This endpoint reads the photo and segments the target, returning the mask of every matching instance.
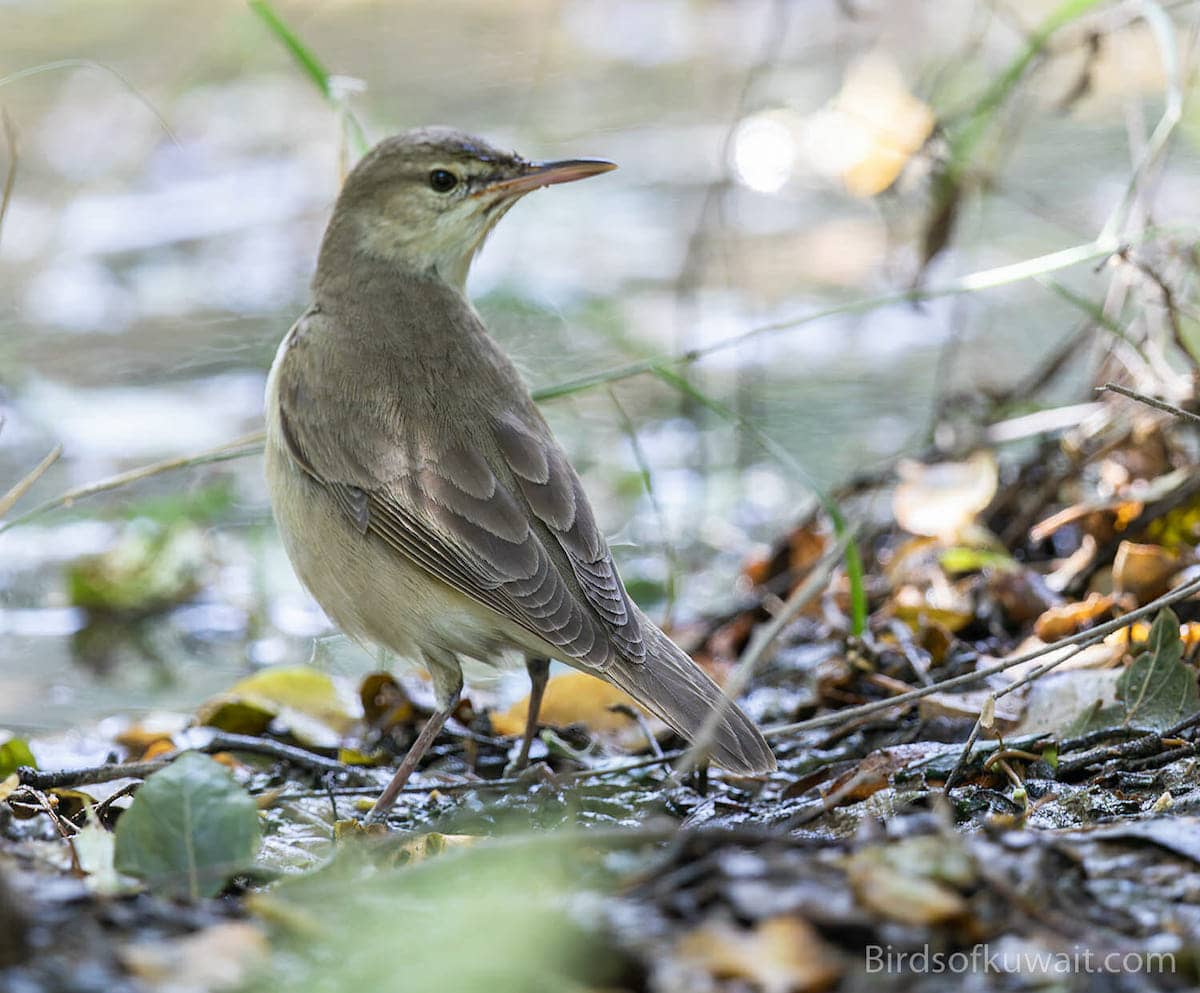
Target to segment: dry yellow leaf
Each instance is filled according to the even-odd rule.
[[[479,836],[456,834],[444,834],[436,832],[430,832],[408,839],[393,851],[398,864],[407,864],[419,862],[438,855],[450,848],[468,847],[480,840]]]
[[[570,672],[553,676],[547,684],[540,713],[540,722],[545,725],[564,727],[574,724],[582,724],[594,732],[605,734],[618,734],[628,731],[633,723],[627,715],[611,709],[614,705],[623,705],[642,710],[634,699],[622,691],[586,673]],[[491,719],[493,730],[499,735],[514,736],[524,733],[528,712],[529,700],[527,696],[503,713],[493,714]]]
[[[327,674],[306,666],[266,669],[234,684],[230,689],[206,702],[197,711],[197,722],[236,733],[260,734],[276,719],[284,723],[297,739],[311,745],[335,747],[361,716],[360,705],[352,693],[343,691]]]
[[[935,122],[932,110],[909,91],[900,70],[887,55],[875,53],[862,58],[850,67],[839,93],[831,102],[808,120],[804,130],[806,156],[819,171],[839,177],[849,193],[860,198],[880,194],[893,184],[911,158],[921,149],[932,132]]]
[[[1121,541],[1113,561],[1113,581],[1116,592],[1132,594],[1141,603],[1145,603],[1165,593],[1171,585],[1171,580],[1187,563],[1183,555],[1171,551],[1159,545]]]
[[[942,923],[964,916],[968,906],[961,895],[943,884],[932,879],[905,871],[876,858],[869,849],[852,855],[848,863],[848,878],[859,902],[868,909],[887,918],[907,924],[924,925]]]
[[[676,955],[701,968],[716,979],[738,979],[747,981],[762,993],[813,993],[830,988],[841,976],[843,967],[830,947],[807,921],[793,916],[778,916],[764,919],[752,930],[741,929],[724,922],[706,924],[684,935],[676,946]]]
[[[1085,601],[1065,604],[1052,607],[1044,612],[1034,624],[1034,634],[1045,643],[1052,643],[1063,637],[1074,634],[1090,624],[1101,621],[1118,605],[1115,596],[1091,593]]]
[[[216,924],[190,935],[178,938],[140,941],[127,945],[118,952],[122,962],[129,971],[152,990],[213,990],[240,987],[247,979],[251,971],[266,961],[269,951],[266,935],[258,925],[236,921]]]
[[[893,511],[897,523],[911,534],[924,535],[951,541],[991,503],[998,485],[998,469],[994,455],[980,450],[963,462],[924,464],[909,460],[900,463],[898,468],[900,479],[893,496]]]

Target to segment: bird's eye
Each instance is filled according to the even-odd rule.
[[[431,187],[435,192],[442,193],[447,193],[453,190],[458,184],[458,177],[453,173],[444,169],[434,169],[429,176],[429,182]]]

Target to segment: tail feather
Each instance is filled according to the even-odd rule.
[[[751,720],[694,661],[651,623],[647,621],[644,630],[647,637],[647,653],[644,661],[633,663],[622,660],[605,672],[605,677],[626,692],[682,736],[692,741],[710,715],[720,706],[722,714],[708,745],[709,755],[716,764],[734,773],[750,775],[774,771],[776,760],[762,734]]]

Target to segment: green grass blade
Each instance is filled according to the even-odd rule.
[[[314,84],[327,99],[333,100],[334,96],[330,82],[330,74],[318,57],[291,29],[267,0],[248,0],[249,7],[264,23],[268,29],[284,46]]]
[[[964,125],[951,139],[951,171],[959,175],[965,169],[977,146],[1000,107],[1005,103],[1032,63],[1043,51],[1053,35],[1100,4],[1103,0],[1063,0],[1042,22],[1030,36],[1024,48],[992,83],[971,110]]]
[[[332,83],[332,76],[320,59],[287,24],[268,0],[247,0],[249,7],[260,19],[271,33],[288,51],[304,73],[323,96],[337,111],[356,151],[360,156],[366,152],[369,146],[363,126],[336,91]]]

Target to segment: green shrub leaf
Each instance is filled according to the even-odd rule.
[[[140,788],[130,808],[121,816],[116,829],[115,865],[119,871],[138,878],[159,894],[194,899],[217,894],[233,876],[246,867],[256,854],[260,840],[257,809],[253,799],[218,762],[200,753],[186,753],[166,768],[151,775]]]
[[[1178,619],[1172,611],[1164,608],[1156,617],[1151,627],[1146,648],[1119,678],[1117,685],[1117,695],[1125,711],[1124,724],[1160,730],[1167,729],[1200,708],[1195,670],[1182,662],[1182,644]]]

